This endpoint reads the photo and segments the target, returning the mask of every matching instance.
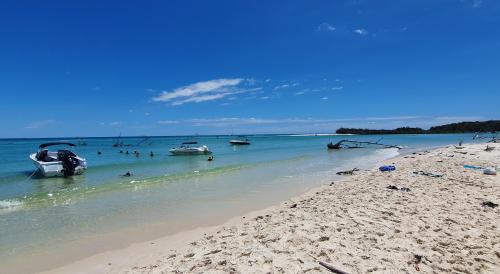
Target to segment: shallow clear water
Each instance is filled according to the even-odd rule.
[[[209,163],[206,156],[169,156],[167,150],[189,139],[182,137],[154,137],[142,142],[143,138],[121,138],[130,147],[112,148],[115,138],[88,138],[84,140],[88,145],[76,147],[76,152],[87,159],[89,167],[83,175],[66,178],[29,178],[35,168],[27,155],[36,151],[40,143],[58,141],[38,139],[20,140],[0,140],[0,146],[4,159],[0,164],[0,261],[41,250],[48,250],[97,234],[103,234],[130,228],[139,228],[147,224],[164,223],[171,227],[170,232],[207,224],[207,220],[212,220],[249,210],[258,209],[302,192],[309,188],[326,182],[335,178],[335,171],[355,167],[367,167],[381,160],[409,151],[457,143],[461,140],[472,142],[472,134],[446,134],[438,135],[335,136],[295,136],[269,135],[251,136],[252,146],[232,146],[228,144],[229,136],[200,136],[193,138],[201,144],[206,144],[214,153],[215,160]],[[399,152],[395,149],[359,149],[328,151],[325,146],[330,140],[335,142],[344,138],[375,141],[382,137],[383,143],[407,146]],[[119,153],[119,150],[140,151],[141,155],[137,157],[132,154]],[[134,173],[133,177],[119,176],[128,171]],[[155,157],[148,156],[150,151],[154,151]]]

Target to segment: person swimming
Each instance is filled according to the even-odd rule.
[[[213,161],[214,159],[214,157],[213,156],[209,156],[207,160],[208,161]]]
[[[150,157],[154,157],[154,154],[151,150],[150,155]]]
[[[126,173],[121,176],[126,177],[131,177],[132,175],[133,174],[129,171],[126,172]]]
[[[123,153],[123,149],[122,151],[121,149],[119,153]]]
[[[100,151],[98,151],[97,154],[100,155],[103,153]]]
[[[129,151],[127,150],[125,154],[128,155],[129,155]]]

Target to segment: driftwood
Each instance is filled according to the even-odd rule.
[[[335,174],[339,175],[353,175],[355,171],[359,171],[359,169],[357,168],[353,168],[355,169],[344,171],[340,171]]]
[[[491,132],[491,136],[481,136],[480,133],[476,133],[473,137],[472,139],[474,140],[479,139],[490,139],[486,142],[491,143],[498,143],[500,142],[500,138],[498,137],[498,133],[496,132]]]
[[[337,149],[346,148],[350,149],[355,148],[364,148],[368,147],[365,145],[373,145],[380,146],[384,148],[395,148],[400,149],[403,147],[396,145],[381,144],[380,141],[381,139],[375,142],[363,141],[357,141],[344,139],[334,144],[331,142],[326,146],[330,149]]]
[[[319,264],[324,267],[331,271],[332,272],[338,274],[348,274],[347,272],[340,270],[324,262],[321,262],[320,260]]]

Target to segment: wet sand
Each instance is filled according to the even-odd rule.
[[[314,273],[330,273],[318,263],[325,262],[348,273],[434,273],[452,272],[475,273],[500,273],[500,208],[482,204],[489,202],[500,204],[500,175],[485,175],[481,169],[464,168],[464,165],[487,167],[500,167],[500,144],[489,144],[496,148],[492,151],[484,151],[485,145],[467,145],[463,148],[447,147],[400,157],[384,162],[396,165],[396,171],[382,173],[377,169],[360,171],[344,179],[312,190],[305,194],[269,208],[237,217],[222,225],[188,231],[96,255],[50,271],[50,273]]]

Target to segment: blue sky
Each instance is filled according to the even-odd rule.
[[[4,0],[0,2],[0,47],[1,137],[101,136],[130,135],[162,135],[332,132],[340,126],[387,128],[405,125],[422,127],[464,120],[498,119],[500,96],[500,2],[495,0],[328,1],[23,1]]]

